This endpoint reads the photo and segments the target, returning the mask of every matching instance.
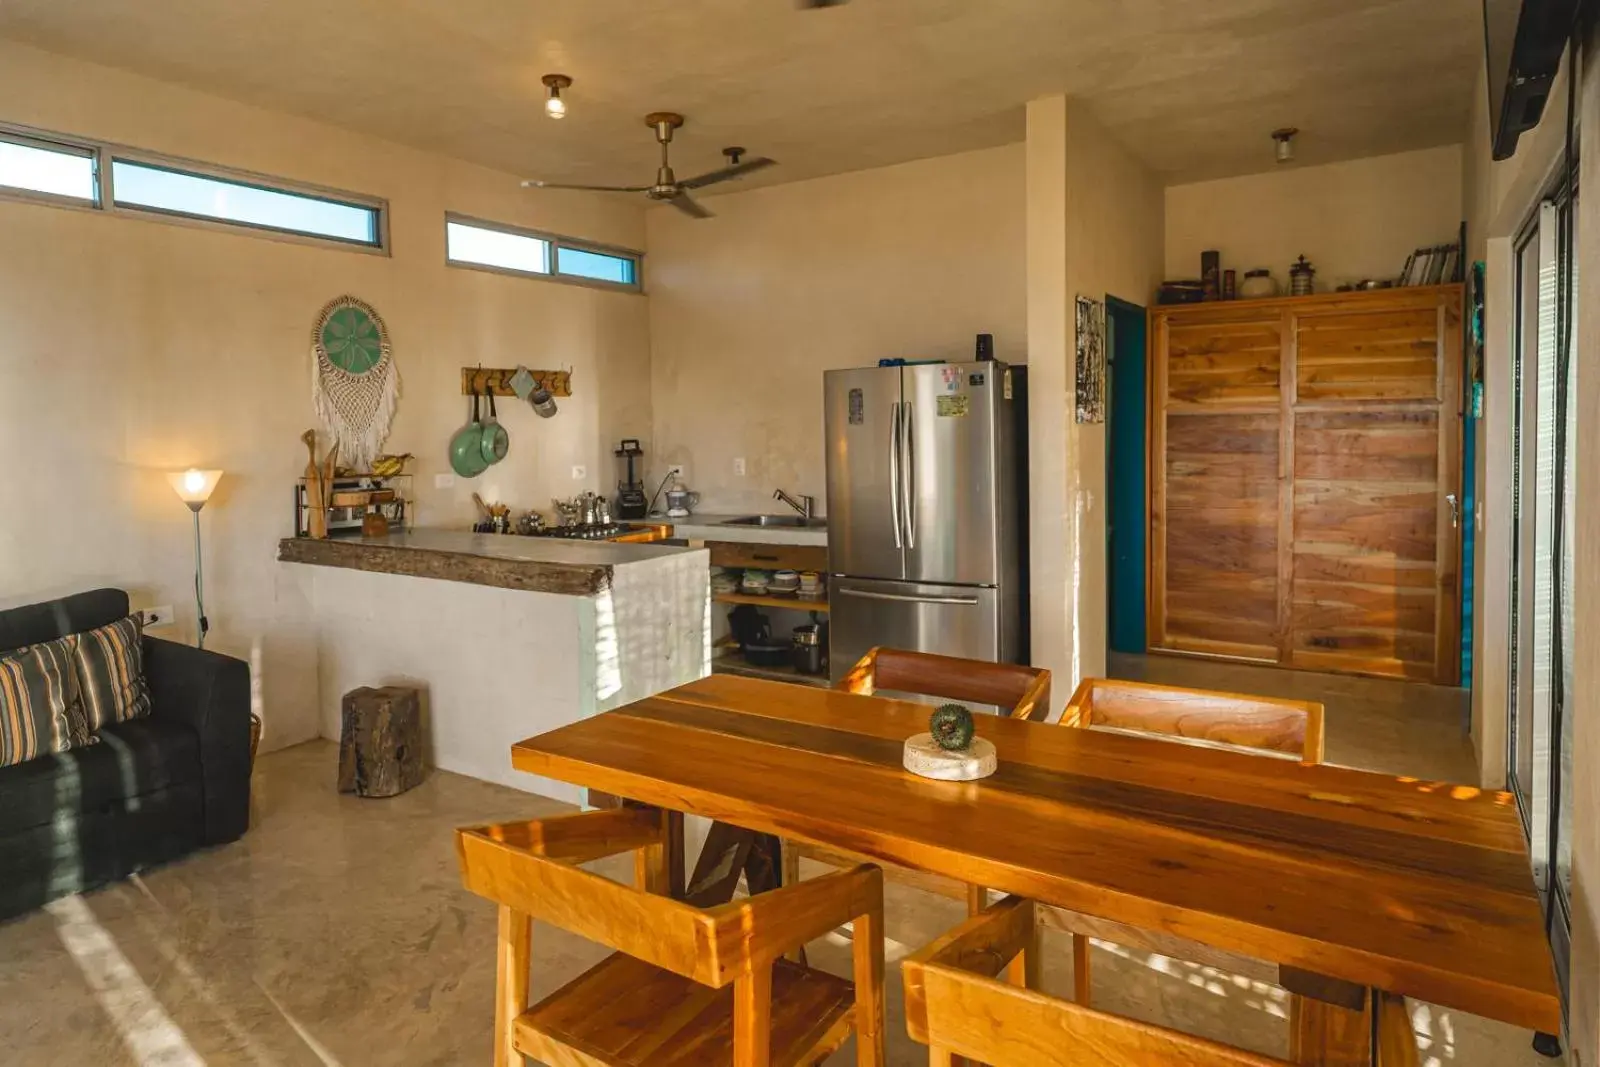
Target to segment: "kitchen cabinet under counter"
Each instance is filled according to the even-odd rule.
[[[514,771],[506,755],[514,742],[706,676],[710,671],[708,551],[682,546],[532,538],[424,529],[380,538],[325,540],[287,538],[279,543],[278,559],[291,567],[312,609],[309,640],[316,649],[321,734],[338,739],[341,696],[359,686],[406,685],[423,689],[432,766],[579,804],[581,789]]]

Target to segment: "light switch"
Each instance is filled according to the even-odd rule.
[[[733,461],[733,472],[735,476],[742,477],[746,475],[746,465],[744,457],[736,457]]]

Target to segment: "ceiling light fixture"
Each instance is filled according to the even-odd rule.
[[[1288,127],[1273,131],[1271,136],[1276,144],[1276,159],[1279,164],[1293,162],[1295,153],[1293,139],[1299,132],[1298,128]]]
[[[563,119],[566,114],[566,105],[561,96],[561,90],[570,87],[573,80],[568,76],[561,74],[547,74],[542,77],[542,83],[548,87],[548,97],[545,105],[545,109],[548,116],[554,119]]]

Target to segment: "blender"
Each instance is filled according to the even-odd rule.
[[[616,517],[620,519],[644,519],[648,510],[648,500],[643,490],[643,483],[637,480],[636,460],[644,454],[638,439],[623,439],[613,454],[626,460],[625,480],[618,482]]]

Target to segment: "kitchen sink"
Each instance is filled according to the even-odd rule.
[[[751,515],[725,521],[722,525],[731,526],[770,527],[820,529],[826,528],[826,520],[822,518],[806,518],[799,515]]]

